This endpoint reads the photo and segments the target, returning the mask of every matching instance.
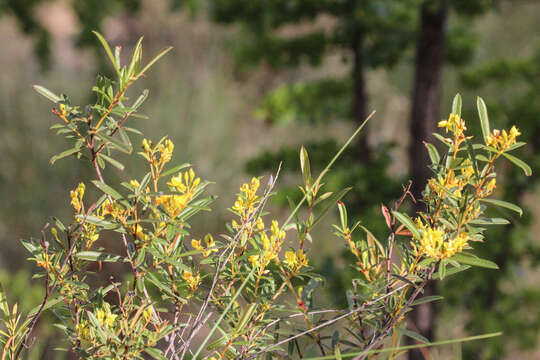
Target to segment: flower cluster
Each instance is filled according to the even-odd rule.
[[[421,219],[417,217],[416,224],[422,234],[419,240],[419,246],[412,242],[412,246],[420,256],[426,256],[438,260],[449,258],[458,253],[463,251],[468,245],[469,238],[466,232],[452,233],[445,233],[445,230],[441,227],[436,226],[432,227],[423,223]]]
[[[78,215],[84,208],[83,199],[85,191],[85,184],[81,182],[77,187],[76,189],[70,191],[71,203],[71,204],[77,213]]]
[[[171,178],[170,182],[167,183],[173,191],[180,193],[178,194],[166,195],[158,196],[156,199],[156,205],[162,205],[171,220],[176,218],[186,207],[193,198],[196,191],[200,183],[200,178],[196,177],[193,169],[183,173],[181,171],[175,176]]]
[[[239,216],[243,223],[248,220],[255,210],[255,208],[260,199],[257,193],[260,186],[260,182],[259,179],[254,177],[249,184],[243,184],[240,190],[240,193],[237,198],[232,208],[232,210],[235,214]]]
[[[285,252],[285,258],[284,263],[288,268],[291,272],[295,273],[305,266],[307,266],[308,262],[306,255],[302,249],[298,249],[296,252],[289,250]]]
[[[191,291],[192,292],[196,291],[200,282],[200,274],[193,274],[193,272],[185,269],[181,277],[185,280],[189,287]]]
[[[494,129],[491,134],[486,137],[486,145],[490,146],[496,149],[500,153],[501,153],[508,149],[516,143],[516,138],[521,134],[518,129],[513,125],[509,131],[503,130]]]
[[[277,221],[273,219],[271,227],[271,231],[270,238],[264,231],[260,233],[260,240],[262,248],[258,254],[250,255],[249,260],[253,266],[260,268],[262,271],[273,260],[279,262],[278,256],[282,246],[284,240],[286,235],[284,231],[280,229]],[[264,223],[261,222],[262,225],[264,229]]]

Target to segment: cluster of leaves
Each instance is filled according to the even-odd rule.
[[[387,225],[388,241],[384,244],[359,222],[350,225],[345,205],[340,201],[349,189],[327,193],[323,180],[331,167],[366,123],[360,126],[317,177],[312,175],[308,153],[303,147],[300,152],[300,168],[303,176],[302,197],[297,203],[291,202],[291,214],[281,225],[263,209],[274,192],[279,173],[269,177],[266,187],[258,177],[243,186],[230,210],[234,217],[226,224],[227,233],[215,238],[211,233],[198,240],[192,234],[190,219],[198,213],[209,209],[214,197],[203,195],[209,183],[198,178],[189,164],[170,166],[175,146],[167,136],[156,142],[143,138],[139,154],[148,167],[147,172],[117,185],[106,183],[103,172],[107,164],[124,171],[124,166],[113,157],[116,152],[133,152],[129,133],[139,134],[137,130],[126,126],[127,120],[140,115],[136,112],[147,95],[147,90],[129,106],[126,92],[168,49],[163,50],[145,66],[141,65],[142,47],[139,40],[128,64],[121,66],[119,47],[113,52],[101,35],[97,34],[117,74],[116,81],[99,76],[94,87],[97,102],[82,109],[43,87],[35,89],[57,105],[52,111],[61,121],[54,129],[74,144],[72,148],[54,157],[53,161],[70,156],[90,162],[97,179],[91,182],[101,194],[89,200],[85,183],[79,184],[70,194],[74,215],[69,226],[57,219],[43,228],[41,239],[22,242],[41,271],[36,275],[44,279],[45,293],[42,304],[23,320],[15,304],[11,309],[2,294],[1,307],[4,313],[1,343],[4,358],[16,360],[29,345],[29,337],[38,319],[48,308],[54,313],[69,342],[69,349],[81,358],[142,359],[148,356],[158,359],[206,358],[211,359],[250,359],[271,356],[301,358],[317,353],[330,358],[353,357],[359,360],[374,352],[380,352],[384,341],[391,335],[393,347],[384,351],[398,353],[400,336],[405,335],[423,342],[428,340],[404,327],[404,315],[417,304],[439,299],[435,297],[419,298],[427,282],[432,279],[440,279],[473,266],[497,268],[491,261],[478,258],[471,252],[473,241],[482,241],[485,225],[500,224],[505,220],[483,217],[486,205],[495,205],[522,212],[516,205],[487,198],[495,186],[494,161],[503,156],[530,173],[528,166],[508,153],[524,144],[515,141],[520,132],[514,127],[509,131],[490,130],[484,103],[479,99],[478,106],[484,137],[482,143],[472,144],[461,115],[461,97],[456,96],[450,118],[440,123],[452,136],[439,138],[449,148],[442,157],[432,145],[427,144],[434,174],[427,187],[424,199],[428,210],[412,219],[399,210],[410,194],[410,183],[391,209],[382,206],[382,215]],[[334,226],[336,236],[344,241],[354,258],[352,265],[357,274],[348,293],[349,309],[318,309],[312,300],[314,290],[323,280],[310,266],[310,242],[319,241],[312,237],[312,230],[329,211],[337,205],[340,222]],[[123,281],[94,279],[104,262],[115,263],[129,269]],[[98,240],[105,234],[119,240],[124,250],[122,254],[117,254]]]

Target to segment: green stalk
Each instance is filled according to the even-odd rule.
[[[371,118],[372,118],[376,111],[372,111],[364,121],[350,137],[335,155],[320,174],[314,184],[319,184],[323,177],[328,171],[335,162],[341,155],[345,149],[349,146],[352,141],[360,132]],[[282,231],[289,223],[291,221],[307,198],[307,191],[301,200],[294,209],[286,220],[281,227]]]
[[[455,339],[444,340],[430,343],[405,346],[366,351],[350,353],[342,353],[340,358],[347,358],[354,357],[360,355],[367,355],[379,353],[391,352],[430,347],[459,343],[472,341],[485,339],[500,336],[504,333],[500,332],[494,332],[496,333],[491,333]],[[317,360],[336,359],[338,355],[329,355],[327,356],[304,358],[304,360]]]

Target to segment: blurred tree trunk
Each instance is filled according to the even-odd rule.
[[[421,198],[421,194],[428,179],[431,175],[428,168],[429,160],[427,152],[423,144],[424,140],[428,141],[432,138],[432,134],[436,129],[436,125],[439,119],[441,78],[444,59],[445,28],[448,9],[447,0],[428,0],[422,5],[421,12],[415,63],[414,87],[412,97],[412,104],[410,124],[410,145],[409,149],[410,171],[413,182],[411,190],[415,198]],[[431,302],[417,307],[410,315],[410,319],[420,333],[429,339],[433,340],[435,328],[436,316],[435,304]],[[409,351],[409,360],[425,359],[419,350]],[[435,291],[433,283],[429,283],[425,289],[424,296],[433,295]],[[423,211],[424,204],[417,202],[414,211]]]
[[[354,93],[353,102],[353,113],[356,126],[359,126],[363,123],[367,116],[368,96],[366,92],[365,77],[364,71],[365,71],[363,44],[363,36],[358,32],[353,38],[353,45],[354,62],[353,69],[353,89]],[[368,141],[368,125],[361,131],[357,146],[358,161],[363,164],[368,164],[371,156]]]

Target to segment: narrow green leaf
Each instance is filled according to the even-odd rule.
[[[398,212],[396,211],[392,211],[393,215],[404,225],[409,229],[415,238],[420,238],[421,236],[420,232],[414,224],[412,220],[406,215]]]
[[[148,89],[144,89],[142,93],[133,104],[132,107],[134,109],[138,109],[144,102],[147,98],[149,93],[149,90]]]
[[[462,99],[460,94],[458,92],[453,99],[452,108],[452,113],[458,115],[460,118],[461,116],[462,104]]]
[[[119,150],[127,154],[131,154],[133,149],[132,148],[129,144],[126,144],[119,140],[119,139],[106,135],[102,133],[96,133],[95,136],[109,145],[112,145],[114,148]]]
[[[59,154],[52,157],[51,157],[50,161],[51,165],[55,163],[56,161],[74,154],[78,153],[80,150],[80,148],[71,148]]]
[[[53,93],[53,92],[42,86],[38,85],[33,85],[34,90],[46,98],[55,103],[57,103],[62,99],[57,95]]]
[[[485,141],[486,141],[487,137],[490,133],[490,128],[488,115],[487,110],[485,103],[481,97],[477,97],[477,108],[480,120],[481,127],[484,140]]]
[[[121,199],[122,195],[112,188],[106,184],[98,180],[93,180],[92,183],[102,191],[106,194],[110,196],[115,200]]]
[[[126,261],[124,257],[117,255],[109,254],[96,251],[83,251],[73,254],[73,256],[83,260],[93,261],[112,262],[122,262]]]
[[[152,348],[149,348],[145,349],[145,351],[148,355],[152,356],[152,358],[159,360],[168,360],[163,354],[161,350],[160,349]]]
[[[462,265],[458,267],[451,267],[446,269],[445,276],[446,278],[463,271],[467,270],[472,266],[466,265]],[[439,274],[437,273],[432,276],[433,280],[439,279]]]
[[[441,296],[433,295],[435,296],[425,296],[420,298],[416,300],[411,303],[411,306],[415,306],[421,304],[436,301],[441,300],[444,298]]]
[[[454,260],[462,264],[492,269],[499,269],[498,265],[495,263],[491,261],[479,258],[475,256],[462,253],[458,253],[449,258],[450,260]]]
[[[94,34],[98,39],[101,43],[107,54],[114,68],[118,74],[120,73],[119,68],[119,64],[117,63],[108,43],[102,35],[96,31],[93,31]]]
[[[482,202],[490,203],[491,204],[511,210],[518,213],[521,217],[523,213],[523,210],[518,206],[509,202],[503,201],[504,200],[486,199],[481,199]]]
[[[402,328],[398,328],[398,331],[404,335],[420,342],[425,344],[429,343],[429,340],[423,336],[417,333],[407,329]]]
[[[10,313],[6,295],[2,285],[0,283],[0,307],[2,311],[4,314],[4,318],[6,319],[8,318]]]
[[[137,76],[137,77],[143,75],[151,66],[172,49],[172,47],[167,47],[159,52],[145,67],[141,70]]]
[[[509,221],[503,218],[479,218],[473,220],[469,222],[470,224],[479,225],[505,225],[510,223]]]
[[[526,176],[531,176],[532,174],[532,170],[530,166],[520,159],[512,155],[505,153],[501,154],[523,170]]]
[[[160,178],[163,178],[176,173],[183,169],[191,166],[192,165],[188,163],[184,163],[176,166],[160,174]]]
[[[110,157],[100,153],[99,156],[112,165],[122,171],[125,169],[124,165],[118,161]]]
[[[235,330],[238,334],[242,332],[244,327],[246,326],[257,306],[257,303],[252,303],[248,305],[248,306],[240,317],[240,319],[239,319],[236,327]]]
[[[465,342],[480,340],[496,337],[503,335],[503,332],[497,332],[495,333],[491,333],[467,337],[462,338],[445,340],[428,343],[425,344],[409,345],[397,347],[383,347],[378,349],[367,351],[344,353],[341,354],[342,358],[351,358],[359,356],[363,356],[371,354],[386,353],[394,353],[398,351],[408,350],[412,349],[421,348],[432,347]],[[325,360],[336,359],[336,355],[325,355],[327,356],[311,357],[307,357],[303,360]]]
[[[128,68],[127,72],[129,77],[132,77],[138,69],[138,68],[140,64],[142,52],[142,43],[143,37],[140,37],[135,46],[132,55]]]
[[[440,160],[440,156],[437,150],[434,145],[430,144],[431,143],[424,142],[425,145],[428,151],[428,154],[433,165],[439,164]]]
[[[300,161],[301,171],[303,176],[304,184],[307,189],[309,189],[311,185],[311,179],[310,164],[309,157],[307,151],[304,146],[302,146],[300,152]]]

